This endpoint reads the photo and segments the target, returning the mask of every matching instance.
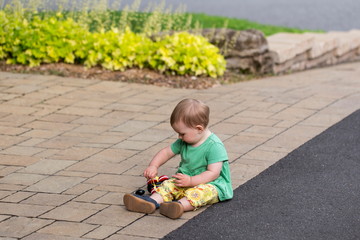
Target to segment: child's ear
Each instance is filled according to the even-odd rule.
[[[205,128],[201,125],[197,125],[195,128],[199,131],[201,131],[201,133],[204,129]]]

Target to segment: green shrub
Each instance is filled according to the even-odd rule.
[[[36,66],[42,63],[49,63],[62,61],[68,63],[75,63],[75,52],[90,34],[87,30],[83,29],[70,18],[63,20],[60,19],[61,15],[43,20],[36,16],[34,16],[29,22],[26,18],[20,19],[10,15],[5,20],[1,19],[1,23],[3,31],[1,33],[1,39],[5,38],[5,41],[1,40],[0,47],[0,56],[3,60],[5,57],[8,63],[18,63],[32,66]]]
[[[142,68],[145,66],[149,66],[146,63],[153,53],[154,43],[148,38],[143,35],[133,33],[128,29],[121,33],[116,29],[109,30],[111,31],[96,33],[92,34],[93,41],[91,46],[89,46],[88,56],[86,56],[85,64],[89,67],[97,65],[100,65],[107,69],[114,70],[119,70],[123,71],[127,68],[136,67]]]
[[[187,74],[192,75],[208,75],[212,77],[220,76],[224,74],[226,63],[224,57],[219,54],[219,49],[208,42],[208,40],[201,36],[196,36],[186,32],[180,32],[170,36],[167,36],[163,39],[157,42],[157,50],[150,62],[150,66],[162,72],[168,71],[174,74],[178,74],[183,75]]]
[[[108,31],[92,32],[77,23],[69,17],[65,18],[60,12],[56,15],[41,17],[35,14],[31,18],[21,17],[15,14],[9,14],[0,10],[0,59],[6,59],[7,63],[12,64],[20,63],[32,66],[36,66],[42,63],[52,63],[59,62],[84,64],[88,67],[99,65],[110,70],[123,70],[134,67],[141,68],[146,67],[173,74],[182,75],[207,75],[214,77],[222,75],[225,69],[225,60],[219,53],[218,48],[212,45],[203,37],[190,34],[185,32],[177,33],[171,36],[167,36],[158,41],[153,41],[145,34],[138,34],[133,32],[127,27],[124,32],[114,28]]]

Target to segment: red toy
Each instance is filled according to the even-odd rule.
[[[153,178],[148,180],[147,183],[147,190],[152,194],[156,192],[155,189],[157,187],[163,183],[161,182],[165,182],[164,181],[169,179],[169,177],[165,175],[161,175],[163,176]]]

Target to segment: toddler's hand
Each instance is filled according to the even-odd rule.
[[[178,173],[174,175],[171,177],[176,178],[175,183],[176,186],[181,187],[193,187],[191,181],[191,176],[180,173]]]
[[[155,178],[157,176],[158,172],[158,168],[154,166],[148,166],[145,170],[143,174],[145,178],[150,179]]]

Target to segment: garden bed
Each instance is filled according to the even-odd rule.
[[[247,80],[255,78],[257,77],[252,75],[239,74],[232,72],[226,72],[223,76],[218,78],[186,76],[173,76],[164,74],[148,69],[129,69],[122,72],[120,71],[112,71],[104,69],[100,67],[87,68],[82,65],[59,63],[43,64],[36,67],[31,67],[23,65],[12,65],[7,64],[3,61],[0,61],[0,71],[22,73],[28,73],[46,75],[55,75],[65,77],[106,80],[111,81],[118,81],[132,83],[136,83],[167,87],[175,88],[198,89],[205,89],[225,84]]]

